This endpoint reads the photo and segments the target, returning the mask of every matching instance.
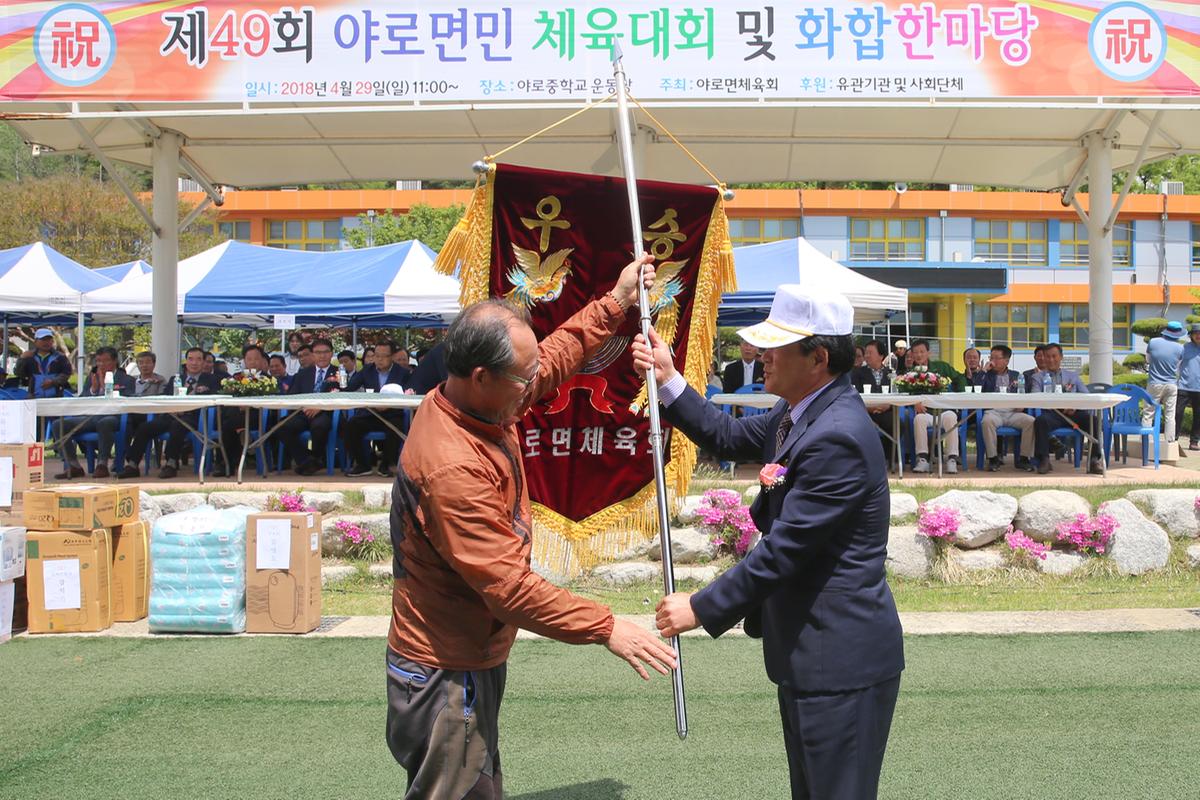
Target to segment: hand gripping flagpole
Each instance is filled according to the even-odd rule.
[[[654,470],[657,509],[665,595],[671,595],[675,590],[664,465],[664,453],[657,384],[652,366],[645,374]],[[614,50],[613,66],[616,84],[620,136],[619,140],[632,222],[634,258],[640,259],[643,253],[640,207],[636,182],[636,170],[632,155],[632,146],[627,97],[627,87],[620,49],[618,45]],[[676,660],[676,667],[672,673],[677,733],[682,740],[687,737],[687,720],[680,638],[676,635],[671,641]],[[652,323],[648,297],[643,280],[638,281],[638,297],[641,333],[646,342],[650,341],[649,331]]]

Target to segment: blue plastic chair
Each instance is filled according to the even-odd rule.
[[[997,451],[999,456],[1003,451],[1001,447],[1003,442],[1008,439],[1014,440],[1013,450],[1014,466],[1019,455],[1021,438],[1021,432],[1018,428],[1002,425],[997,427]],[[986,448],[984,443],[982,425],[984,409],[976,410],[976,438],[977,456],[976,460],[977,470],[981,471],[985,468]]]
[[[363,441],[368,442],[384,442],[388,436],[392,435],[392,431],[370,431],[363,436]],[[342,467],[343,471],[349,470],[351,463],[350,454],[343,449],[341,450],[342,460]],[[411,411],[404,409],[404,415],[405,421],[401,428],[406,431],[410,429],[411,423]],[[403,447],[405,442],[405,438],[401,437],[398,443],[397,454],[398,458],[403,451]],[[387,465],[392,469],[396,465]]]
[[[11,400],[21,400],[30,399],[29,390],[22,388],[12,388],[8,389],[0,389],[0,399]]]
[[[200,432],[205,433],[205,439],[209,440],[208,450],[215,452],[220,447],[219,442],[213,442],[210,433],[216,430],[216,411],[215,407],[209,407],[203,417],[198,418]],[[156,448],[156,444],[164,444],[170,437],[169,430],[149,440],[144,456],[145,474],[149,473],[152,453],[155,457],[156,462],[161,468],[162,460],[162,452]],[[202,447],[201,440],[194,434],[189,432],[188,437],[192,444],[194,465],[193,470],[198,473]],[[206,475],[214,468],[214,458],[206,458]],[[157,415],[151,414],[147,416],[147,423]]]
[[[1081,465],[1085,439],[1081,431],[1072,426],[1064,425],[1063,427],[1055,428],[1049,432],[1050,438],[1057,438],[1068,443],[1072,449],[1074,466],[1077,470]],[[1048,413],[1055,414],[1060,420],[1064,419],[1054,410],[1031,409],[1031,413],[1035,418],[1040,417],[1042,413]]]
[[[1160,443],[1159,430],[1162,419],[1162,408],[1143,388],[1133,385],[1123,384],[1112,387],[1111,392],[1125,395],[1130,398],[1112,409],[1111,417],[1104,428],[1104,446],[1106,462],[1110,457],[1114,435],[1121,437],[1122,447],[1122,463],[1127,463],[1128,446],[1124,446],[1128,436],[1140,436],[1142,447],[1142,463],[1144,467],[1148,464],[1147,453],[1150,437],[1154,438],[1154,466],[1157,470],[1160,465]],[[1143,427],[1142,422],[1141,405],[1144,401],[1154,407],[1154,415],[1151,427]]]
[[[75,434],[74,438],[77,446],[83,449],[87,464],[87,474],[94,474],[95,462],[98,449],[99,437],[98,431]],[[116,435],[113,457],[114,465],[124,465],[127,415],[122,413]],[[66,467],[66,460],[64,455],[63,462],[65,471]]]
[[[345,466],[340,462],[345,460],[345,455],[340,446],[338,433],[339,429],[339,422],[341,414],[340,410],[334,410],[326,447],[325,459],[326,463],[326,475],[333,476],[337,466]],[[287,456],[283,442],[278,444],[278,465],[279,471],[283,471]],[[300,438],[303,443],[311,443],[311,433],[308,429],[300,433]],[[281,419],[287,416],[292,411],[286,409],[281,412]]]
[[[764,392],[764,384],[760,383],[751,383],[738,388],[734,394],[752,394]],[[741,406],[742,416],[749,417],[767,413],[771,410],[768,408],[758,408],[747,406]]]

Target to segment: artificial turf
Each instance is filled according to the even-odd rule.
[[[6,689],[0,712],[0,798],[122,798],[375,798],[403,796],[404,777],[384,745],[383,643],[372,639],[224,638],[146,639],[23,637],[0,647],[0,670]],[[890,799],[1195,798],[1200,753],[1200,633],[1149,634],[917,637],[906,639],[907,665],[879,796]],[[526,800],[672,800],[676,798],[785,799],[787,784],[774,692],[764,676],[757,643],[739,638],[727,641],[686,640],[685,651],[691,734],[686,742],[676,740],[668,679],[645,684],[599,647],[572,647],[550,642],[522,642],[514,649],[501,725],[507,796]]]

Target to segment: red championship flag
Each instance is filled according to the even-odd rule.
[[[653,472],[643,378],[633,367],[629,344],[638,331],[637,315],[631,313],[624,327],[568,382],[535,404],[522,423],[523,453],[539,536],[535,537],[534,558],[538,563],[562,574],[572,575],[657,533]],[[528,308],[539,340],[610,287],[632,257],[627,189],[624,179],[491,164],[465,213],[436,260],[439,270],[459,273],[463,307],[490,297],[505,297]],[[732,253],[721,195],[716,188],[639,180],[643,246],[654,257],[657,277],[649,298],[656,330],[673,346],[677,366],[693,388],[703,391],[712,354],[717,310],[722,293],[735,289]],[[695,463],[695,446],[683,436],[671,436],[665,449],[667,485],[684,497]]]

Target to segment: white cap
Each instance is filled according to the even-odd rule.
[[[784,346],[814,335],[842,336],[853,333],[853,308],[842,294],[824,289],[796,284],[786,284],[778,286],[767,321],[739,330],[738,335],[750,344],[763,349]]]

